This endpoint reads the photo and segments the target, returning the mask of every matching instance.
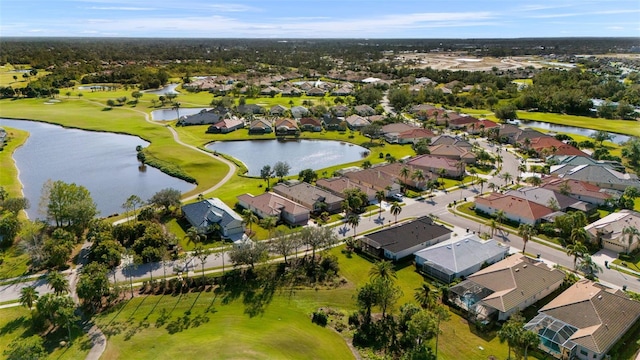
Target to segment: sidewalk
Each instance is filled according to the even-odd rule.
[[[640,278],[640,272],[624,267],[617,265],[612,262],[618,258],[618,254],[613,251],[606,249],[602,249],[594,254],[591,257],[594,262],[603,267],[607,267],[610,269],[619,271],[623,270],[628,273]],[[609,265],[605,266],[605,261]]]

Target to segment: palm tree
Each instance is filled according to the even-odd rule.
[[[397,276],[394,268],[392,262],[382,260],[384,261],[378,261],[370,268],[369,275],[372,281],[379,278],[385,280],[389,280],[392,278],[397,278]]]
[[[351,214],[347,219],[347,224],[348,224],[353,228],[354,232],[354,239],[357,233],[357,227],[359,224],[360,220],[360,216],[357,214]]]
[[[513,177],[510,173],[506,172],[502,174],[502,178],[503,178],[505,182],[505,186],[507,186],[509,182],[513,179]]]
[[[494,214],[497,222],[502,225],[506,219],[506,216],[504,211],[503,210],[499,210]]]
[[[532,176],[528,178],[525,180],[533,186],[539,186],[542,184],[542,180],[540,177],[536,176]]]
[[[585,254],[580,261],[580,270],[584,272],[585,275],[590,275],[594,276],[596,274],[600,272],[602,272],[602,268],[596,263],[594,262],[592,258],[589,254]]]
[[[252,234],[252,225],[258,221],[258,219],[256,215],[249,209],[244,209],[242,212],[242,217],[245,224],[249,226],[249,233]]]
[[[589,240],[589,235],[585,229],[581,227],[576,227],[578,228],[573,228],[571,231],[570,239],[572,243],[576,243],[579,242],[584,244],[585,243]]]
[[[201,240],[201,235],[197,228],[193,226],[191,226],[187,231],[185,234],[185,239],[187,239],[189,243],[198,244]]]
[[[34,302],[36,302],[39,296],[38,292],[37,292],[33,286],[29,286],[21,289],[20,294],[20,303],[31,310],[33,306]]]
[[[269,235],[269,238],[271,238],[273,233],[273,229],[277,226],[278,218],[274,216],[264,217],[260,222],[261,226],[267,230]]]
[[[410,174],[410,170],[407,166],[403,166],[400,171],[400,175],[404,180],[405,185],[407,182],[407,178],[408,178]]]
[[[395,216],[395,221],[397,224],[397,219],[398,215],[402,212],[402,208],[400,204],[396,201],[394,201],[391,205],[390,210],[391,214]]]
[[[375,193],[375,197],[376,199],[379,203],[379,214],[381,214],[382,210],[382,201],[384,200],[385,196],[385,195],[384,191],[380,190]]]
[[[497,187],[497,185],[495,183],[491,182],[488,184],[488,188],[495,192],[495,191]]]
[[[414,298],[421,306],[422,308],[427,309],[432,309],[435,305],[439,297],[439,291],[432,289],[427,283],[423,283],[420,287],[415,289]]]
[[[638,237],[640,240],[640,231],[635,227],[632,226],[628,226],[622,229],[624,230],[622,231],[623,235],[628,235],[627,250],[626,248],[627,255],[630,251],[630,249],[633,242],[634,237]]]
[[[483,188],[485,183],[487,183],[487,180],[483,178],[479,178],[478,181],[478,182],[480,185],[480,194],[484,193],[483,192]]]
[[[584,255],[588,253],[588,248],[581,242],[574,242],[573,244],[569,244],[566,248],[566,252],[568,256],[573,256],[574,258],[574,269],[577,269],[577,262],[578,258],[582,258]]]
[[[491,230],[491,236],[493,239],[495,232],[495,231],[498,227],[498,224],[495,219],[490,219],[485,225],[489,226]]]
[[[518,229],[518,235],[522,236],[523,242],[523,248],[522,253],[525,254],[526,247],[527,243],[531,238],[531,237],[535,236],[536,232],[535,228],[532,225],[528,224],[521,224]]]
[[[50,272],[47,276],[47,281],[49,285],[54,291],[55,295],[61,295],[69,291],[69,281],[65,276],[58,272]]]
[[[180,120],[179,107],[180,109],[181,105],[179,102],[175,102],[174,106],[173,104],[173,109],[176,110],[177,114],[177,119]]]
[[[446,174],[446,170],[443,168],[442,168],[438,170],[439,180],[440,181],[441,181],[443,189],[444,189],[444,175]]]
[[[426,178],[423,171],[421,169],[417,169],[412,173],[411,177],[416,183],[416,188],[421,182],[425,181]]]

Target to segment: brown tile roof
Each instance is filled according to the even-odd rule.
[[[418,129],[418,127],[411,125],[403,123],[391,123],[393,124],[389,124],[382,126],[381,130],[383,134],[394,133],[400,133],[411,130]]]
[[[580,280],[554,299],[540,310],[540,312],[578,328],[578,329],[570,338],[574,343],[600,354],[606,353],[616,342],[640,317],[640,302],[630,300],[624,293],[587,280]]]
[[[538,153],[545,149],[553,150],[555,148],[553,154],[558,155],[567,155],[588,156],[588,155],[576,148],[552,137],[546,136],[531,138],[529,147],[533,149]]]
[[[454,125],[462,125],[476,123],[479,121],[477,118],[470,116],[463,116],[449,120],[449,124]]]
[[[476,198],[476,204],[482,204],[493,208],[497,210],[503,210],[508,215],[513,215],[528,219],[535,221],[554,212],[554,210],[545,206],[536,203],[531,201],[514,196],[495,193],[492,193],[487,196],[483,196]]]
[[[560,191],[563,186],[567,183],[569,194],[587,196],[599,199],[607,199],[611,198],[611,195],[605,192],[600,192],[601,188],[595,185],[583,181],[571,179],[564,179],[552,176],[543,179],[543,184],[539,187],[550,189],[556,191]]]
[[[440,145],[430,146],[429,150],[432,155],[441,156],[455,156],[461,158],[475,158],[476,156],[466,148],[461,147],[453,145],[441,144]]]
[[[406,162],[407,165],[420,167],[435,168],[442,168],[446,170],[455,171],[459,169],[458,161],[453,159],[443,157],[429,154],[424,155],[420,155],[413,158]]]
[[[296,121],[292,119],[284,118],[280,118],[275,121],[275,125],[274,126],[275,128],[286,127],[290,129],[297,129],[298,127]]]
[[[363,185],[368,186],[376,190],[376,191],[385,190],[387,186],[391,186],[398,182],[399,175],[393,175],[388,173],[384,168],[380,167],[381,168],[373,168],[357,171],[349,172],[343,175],[351,180],[351,181],[359,183]]]
[[[529,258],[522,254],[515,254],[469,276],[467,279],[494,292],[481,300],[486,304],[502,312],[507,312],[550,287],[563,281],[565,275],[562,271],[548,267],[545,263]]]
[[[320,120],[314,118],[304,117],[299,120],[301,126],[302,125],[308,125],[321,127],[322,125],[320,121]]]
[[[237,197],[237,199],[246,203],[262,212],[271,216],[279,215],[282,209],[291,214],[295,215],[309,213],[309,209],[300,204],[274,193],[268,192],[257,196],[254,196],[250,194],[243,194]]]
[[[343,195],[345,190],[350,189],[357,188],[364,192],[371,199],[375,197],[376,190],[369,187],[352,181],[348,178],[344,177],[339,178],[323,179],[318,179],[315,184],[319,187],[324,188],[339,196]]]
[[[414,129],[405,131],[399,134],[398,137],[404,139],[428,138],[431,138],[435,136],[435,135],[431,130],[418,128],[420,129]]]

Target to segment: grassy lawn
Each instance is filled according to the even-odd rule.
[[[12,197],[22,197],[22,187],[18,181],[18,171],[13,158],[13,152],[25,142],[30,134],[25,131],[17,129],[6,127],[7,137],[6,145],[0,150],[0,167],[3,171],[0,171],[0,183],[9,194]]]
[[[347,315],[356,309],[353,297],[356,289],[367,281],[371,262],[356,255],[349,257],[341,252],[343,246],[329,251],[339,258],[341,275],[348,281],[345,285],[334,289],[278,289],[271,299],[262,304],[262,313],[253,317],[249,315],[253,304],[251,298],[242,295],[227,302],[223,295],[207,292],[176,296],[158,296],[138,297],[124,304],[122,308],[98,316],[97,321],[110,337],[103,359],[125,358],[130,359],[155,358],[159,359],[208,357],[214,352],[219,359],[341,359],[352,358],[343,338],[337,332],[312,324],[309,315],[320,307],[330,307]],[[439,344],[440,359],[485,359],[491,354],[503,359],[508,349],[493,334],[485,335],[473,334],[465,319],[453,313],[451,320],[441,324],[442,333]],[[397,283],[404,293],[397,306],[413,300],[414,289],[422,285],[423,277],[414,271],[413,265],[409,262],[397,267]]]
[[[9,344],[15,339],[22,337],[28,337],[34,335],[30,326],[30,311],[23,306],[0,309],[0,350],[7,349]],[[89,337],[80,330],[82,329],[72,329],[72,336],[75,338],[70,347],[60,347],[59,342],[67,337],[67,330],[63,329],[47,336],[45,343],[45,347],[49,353],[48,359],[54,359],[58,360],[69,359],[83,359],[87,355],[91,345]],[[4,358],[3,354],[0,351],[0,357]]]
[[[49,72],[38,70],[38,73],[35,77],[31,76],[27,79],[23,78],[23,72],[16,72],[13,70],[24,70],[31,69],[31,65],[15,65],[7,64],[0,67],[0,86],[10,86],[15,89],[16,88],[24,88],[30,81],[46,76]],[[17,80],[14,80],[13,76],[17,76]]]

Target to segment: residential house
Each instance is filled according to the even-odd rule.
[[[487,132],[492,129],[498,128],[498,124],[490,120],[482,119],[484,120],[479,120],[478,122],[472,123],[467,126],[466,130],[469,134],[473,134],[473,135]]]
[[[334,178],[328,178],[318,179],[316,182],[316,186],[325,189],[335,195],[340,197],[344,196],[345,190],[357,188],[367,195],[368,201],[371,205],[377,201],[376,196],[376,190],[361,184],[353,182],[348,178],[344,177],[336,177]]]
[[[230,110],[222,107],[218,107],[213,109],[207,110],[203,110],[196,114],[191,115],[181,116],[176,125],[182,126],[199,125],[208,125],[217,123],[225,118],[230,118],[231,114]]]
[[[329,109],[331,113],[335,116],[340,117],[346,117],[349,112],[349,107],[345,105],[335,105],[337,106],[333,106]]]
[[[564,212],[571,211],[581,211],[589,213],[597,210],[597,207],[586,202],[578,200],[550,189],[547,189],[539,187],[523,187],[521,188],[508,191],[504,194],[514,196],[531,201],[550,208],[556,211],[560,211]]]
[[[270,108],[270,114],[274,116],[283,116],[286,112],[289,109],[282,105],[277,104],[279,105],[275,105]]]
[[[277,94],[281,93],[281,90],[276,87],[272,86],[268,86],[260,90],[260,95],[265,96],[274,96]]]
[[[331,95],[336,96],[347,96],[352,94],[353,90],[353,89],[347,86],[342,86],[336,89],[331,92]]]
[[[539,348],[557,359],[599,360],[609,358],[607,354],[612,348],[637,322],[640,317],[640,302],[629,299],[623,291],[610,288],[602,284],[587,280],[583,278],[567,289],[538,311],[538,315],[528,322],[524,328],[537,334],[540,340]]]
[[[535,138],[544,137],[551,137],[547,135],[536,130],[529,128],[523,128],[515,135],[513,144],[518,144],[525,145],[533,139]]]
[[[259,119],[252,121],[249,127],[249,134],[264,134],[271,133],[273,132],[273,128],[271,122],[265,119]]]
[[[472,152],[470,148],[453,145],[439,144],[441,145],[433,145],[429,147],[429,151],[431,155],[443,157],[463,162],[466,164],[476,164],[476,155]]]
[[[415,262],[417,270],[448,285],[457,278],[464,278],[478,271],[484,266],[492,264],[505,258],[509,251],[509,247],[505,246],[493,239],[485,240],[480,239],[477,235],[473,234],[460,238],[447,240],[414,253],[415,257]]]
[[[308,117],[304,117],[299,120],[300,128],[300,130],[304,131],[308,131],[319,132],[323,130],[322,124],[319,119]]]
[[[603,205],[613,197],[610,194],[604,191],[600,187],[580,180],[564,179],[553,176],[549,176],[542,179],[543,183],[540,187],[562,193],[572,198],[596,205]]]
[[[563,179],[570,179],[583,181],[600,187],[604,189],[611,189],[619,191],[624,191],[627,187],[632,186],[640,189],[640,181],[636,174],[628,174],[617,171],[605,165],[580,165],[576,166],[564,165],[555,165],[550,167],[550,174]]]
[[[234,116],[231,118],[226,118],[210,126],[209,127],[206,132],[209,133],[228,133],[234,131],[238,129],[244,128],[245,124],[244,120]]]
[[[365,117],[368,119],[370,123],[378,122],[381,122],[385,120],[387,118],[383,115],[373,115]]]
[[[464,163],[449,158],[427,154],[417,156],[406,161],[407,165],[420,169],[426,174],[429,173],[433,174],[437,177],[440,176],[440,171],[444,169],[444,177],[458,179],[464,178],[465,170]]]
[[[200,233],[205,234],[210,233],[216,229],[219,229],[220,233],[223,238],[235,238],[240,236],[244,233],[243,218],[218,198],[211,198],[182,206],[182,213],[191,226],[195,227]]]
[[[274,125],[276,136],[294,135],[299,134],[300,130],[299,129],[296,121],[292,119],[284,118],[280,118],[275,121]]]
[[[409,143],[414,144],[418,143],[421,139],[430,139],[436,136],[432,131],[427,129],[417,128],[418,129],[413,129],[402,132],[397,135],[397,142],[400,144],[407,144]]]
[[[293,184],[294,185],[279,184],[273,187],[272,191],[277,194],[303,205],[313,212],[321,212],[326,211],[330,213],[335,213],[341,211],[341,203],[345,199],[330,192],[302,181],[301,183]]]
[[[529,200],[510,195],[495,193],[477,197],[475,201],[475,211],[484,213],[489,215],[493,215],[499,211],[502,211],[507,219],[516,223],[522,223],[534,225],[540,222],[545,217],[555,212],[556,210]]]
[[[360,129],[368,125],[370,125],[369,121],[365,118],[356,114],[354,114],[349,116],[344,120],[347,122],[347,126],[352,130]]]
[[[381,132],[387,142],[392,143],[399,143],[399,135],[404,132],[412,130],[419,129],[417,126],[404,123],[391,123],[381,127]]]
[[[453,137],[448,135],[441,135],[432,139],[431,146],[444,145],[451,145],[463,148],[467,148],[469,151],[473,147],[472,144],[465,140],[457,137]]]
[[[343,175],[348,178],[349,178],[351,182],[363,185],[372,189],[375,191],[384,191],[386,196],[389,197],[400,192],[401,187],[398,181],[399,177],[398,175],[391,174],[385,171],[383,167],[372,168],[356,171],[348,172]]]
[[[358,105],[354,107],[354,112],[363,117],[372,116],[376,114],[375,110],[370,106],[368,105]]]
[[[449,289],[449,301],[466,311],[477,321],[506,321],[514,312],[521,311],[547,296],[560,287],[566,275],[561,271],[549,266],[541,261],[527,257],[523,254],[514,254],[471,275],[464,281]]]
[[[569,156],[589,156],[573,146],[556,139],[555,137],[543,136],[544,137],[531,138],[525,147],[534,150],[538,155],[538,157],[544,158],[549,154]]]
[[[267,192],[257,196],[249,194],[244,194],[237,197],[239,206],[250,210],[260,218],[270,217],[273,216],[291,225],[307,225],[309,218],[310,210],[303,205],[271,192]]]
[[[298,119],[305,117],[309,115],[309,111],[306,107],[302,106],[293,106],[290,111],[293,118]]]
[[[311,96],[317,96],[321,97],[325,96],[326,92],[325,90],[315,87],[312,88],[306,91],[306,95]]]
[[[256,104],[245,104],[243,105],[239,105],[236,110],[238,114],[247,115],[255,115],[264,114],[266,110],[262,107]]]
[[[640,213],[630,210],[625,209],[610,214],[588,225],[584,228],[587,232],[593,242],[601,243],[603,247],[620,253],[624,252],[628,253],[638,248],[640,243],[640,236],[636,236],[632,234],[626,234],[624,230],[634,228],[640,232]]]
[[[286,86],[282,88],[281,96],[286,97],[296,97],[301,96],[303,95],[303,91],[295,87],[290,86]]]
[[[524,139],[528,138],[529,139],[535,138],[547,135],[533,129],[527,128],[519,128],[518,126],[510,124],[502,124],[497,131],[497,138],[501,143],[515,144],[517,143],[524,144]]]
[[[428,181],[436,179],[438,175],[414,166],[410,164],[397,163],[378,165],[372,168],[379,172],[381,172],[397,180],[395,181],[404,185],[421,190],[425,190]],[[416,171],[421,171],[425,179],[418,181],[413,176]],[[402,169],[406,167],[409,171],[409,175],[405,178],[402,174]]]
[[[463,115],[462,116],[452,119],[451,118],[448,122],[448,128],[451,129],[466,129],[469,125],[478,123],[480,121],[476,118],[471,116]]]
[[[587,155],[583,153],[582,155],[551,155],[545,159],[545,163],[552,165],[569,165],[573,166],[582,165],[595,165],[606,166],[615,170],[622,173],[626,172],[624,165],[617,161],[601,160],[596,160]]]
[[[328,130],[346,130],[346,123],[343,118],[339,118],[328,114],[325,114],[322,118],[322,123],[325,129]]]
[[[450,238],[452,231],[444,226],[437,224],[429,217],[425,216],[410,222],[398,225],[365,235],[358,240],[363,251],[375,257],[397,261],[402,259],[420,250],[446,240]]]
[[[416,105],[412,106],[409,110],[409,113],[416,115],[423,113],[425,113],[430,110],[436,109],[433,105],[425,104],[418,104],[420,105]]]

